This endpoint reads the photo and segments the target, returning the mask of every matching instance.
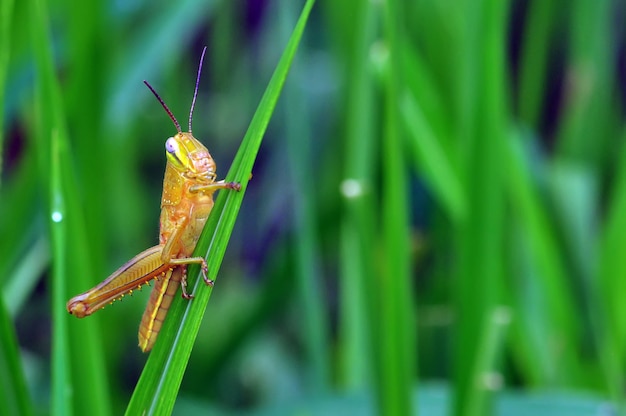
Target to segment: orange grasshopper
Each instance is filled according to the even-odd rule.
[[[175,125],[178,134],[167,139],[165,145],[167,162],[164,178],[161,205],[159,244],[144,251],[130,260],[97,286],[69,300],[67,304],[68,312],[80,318],[87,316],[155,279],[155,284],[139,328],[139,346],[143,352],[151,351],[172,301],[180,283],[183,298],[190,299],[194,296],[186,291],[187,264],[200,264],[204,281],[212,287],[213,283],[207,276],[208,267],[204,257],[191,257],[201,232],[213,206],[213,193],[220,189],[240,190],[240,183],[216,181],[216,164],[205,146],[192,136],[192,117],[195,104],[205,48],[201,56],[189,118],[189,133],[182,132],[180,125],[164,102],[148,82],[144,82],[161,104]]]

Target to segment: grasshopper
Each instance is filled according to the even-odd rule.
[[[207,276],[208,268],[205,258],[191,256],[214,203],[212,194],[221,189],[241,190],[240,183],[216,181],[216,165],[207,148],[192,135],[192,119],[205,51],[204,47],[200,61],[189,117],[189,132],[182,132],[180,125],[165,103],[148,82],[144,82],[164,108],[177,129],[177,135],[167,138],[165,145],[167,163],[164,178],[161,205],[159,244],[144,251],[134,257],[95,287],[70,299],[67,304],[67,312],[79,318],[86,317],[154,279],[155,283],[139,328],[139,347],[145,353],[152,349],[177,289],[181,286],[183,299],[191,299],[194,295],[187,293],[187,264],[200,264],[204,282],[212,287],[213,283]]]

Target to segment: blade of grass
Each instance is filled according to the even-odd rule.
[[[466,15],[464,44],[460,75],[463,95],[459,101],[461,121],[459,135],[466,147],[464,162],[464,191],[467,198],[467,219],[459,228],[458,238],[460,257],[456,288],[456,312],[459,318],[455,336],[456,354],[454,362],[456,372],[454,383],[455,397],[453,406],[455,415],[481,415],[486,413],[488,394],[484,386],[476,383],[482,376],[483,367],[479,365],[480,353],[479,348],[483,341],[479,339],[500,294],[503,256],[502,248],[504,203],[503,181],[504,167],[501,162],[502,142],[505,137],[505,118],[506,104],[504,92],[505,78],[505,24],[509,2],[497,0],[489,0],[481,3],[466,2],[464,11]]]
[[[474,362],[475,367],[471,373],[478,378],[473,380],[473,384],[487,390],[498,390],[502,387],[503,377],[499,370],[498,359],[504,349],[506,331],[510,322],[510,312],[508,308],[504,306],[494,306],[487,314],[487,318],[477,338],[479,344],[477,350],[477,356]],[[487,406],[488,396],[484,395],[475,395],[471,401],[466,402],[467,407],[463,409],[466,414],[473,414],[480,415],[485,414],[484,410]]]
[[[626,291],[626,264],[624,260],[624,249],[626,242],[626,217],[624,213],[626,209],[626,146],[622,145],[621,157],[618,164],[619,168],[612,191],[606,221],[601,234],[599,264],[599,278],[598,291],[600,295],[596,321],[599,327],[600,336],[599,343],[599,354],[605,375],[609,393],[623,411],[626,407],[624,389],[626,382],[623,371],[625,358],[624,353],[626,345],[626,304],[623,300],[623,295]],[[621,143],[626,143],[626,124],[623,128]]]
[[[344,178],[341,185],[345,213],[341,218],[340,302],[339,335],[341,350],[342,380],[344,388],[354,391],[362,391],[371,386],[374,380],[374,357],[372,347],[374,335],[370,325],[376,314],[367,306],[371,303],[368,299],[369,287],[376,285],[375,268],[375,203],[377,196],[373,178],[377,140],[375,134],[374,76],[372,63],[370,59],[370,49],[375,40],[376,30],[374,6],[372,2],[356,2],[351,10],[351,20],[357,36],[348,38],[355,43],[346,47],[350,54],[346,76],[347,91],[345,161]],[[338,26],[345,29],[350,25],[346,23]],[[337,9],[342,3],[332,3]]]
[[[164,324],[159,338],[149,358],[125,414],[167,414],[171,413],[194,342],[212,290],[206,287],[199,277],[198,268],[190,268],[190,276],[196,277],[188,282],[195,296],[194,300],[190,302],[176,298]],[[314,0],[308,0],[305,5],[290,39],[264,94],[227,176],[226,181],[238,181],[242,187],[241,192],[223,192],[219,195],[194,252],[195,255],[203,255],[207,260],[210,276],[214,281],[220,265],[251,174],[253,165],[264,134],[283,86],[290,66],[305,28]]]
[[[66,109],[71,125],[73,158],[76,162],[76,172],[81,184],[85,223],[90,225],[86,229],[87,238],[90,243],[92,270],[103,270],[105,243],[104,232],[108,224],[103,220],[112,205],[106,202],[110,197],[101,186],[84,186],[88,184],[102,184],[102,173],[111,169],[105,163],[102,126],[103,111],[105,103],[104,94],[105,82],[103,74],[107,68],[108,45],[110,41],[103,32],[105,14],[103,2],[99,0],[72,4],[68,9],[68,55],[64,71],[69,74],[64,85],[64,97]],[[84,280],[69,283],[69,288],[72,293],[79,293],[92,283],[86,275]],[[90,104],[85,105],[86,98]]]
[[[411,396],[411,389],[415,382],[416,368],[416,325],[411,276],[411,255],[409,233],[410,229],[408,191],[407,160],[404,156],[404,138],[399,116],[399,97],[404,84],[402,38],[405,32],[401,1],[389,0],[383,6],[383,29],[385,46],[388,52],[383,80],[383,109],[381,155],[382,178],[381,201],[381,224],[382,258],[379,283],[369,289],[377,291],[376,300],[377,320],[375,346],[377,366],[377,393],[379,413],[387,415],[415,415]]]
[[[47,214],[50,221],[51,245],[53,257],[52,284],[52,322],[54,329],[52,341],[51,413],[73,415],[70,393],[69,349],[67,344],[68,334],[65,316],[61,316],[60,311],[55,307],[64,304],[62,299],[65,289],[68,269],[65,249],[68,239],[67,220],[67,213],[65,209],[65,194],[61,184],[61,152],[65,157],[66,145],[66,131],[62,111],[62,105],[60,97],[60,88],[55,77],[53,61],[48,35],[49,31],[46,0],[32,0],[31,4],[33,39],[38,77],[35,92],[36,109],[39,119],[37,125],[37,137],[40,146],[39,160],[42,177],[49,177],[48,189]]]
[[[65,162],[67,155],[66,143],[54,129],[52,132],[50,190],[50,223],[52,254],[54,260],[52,264],[53,287],[52,291],[53,319],[54,328],[52,351],[53,355],[52,374],[52,383],[53,389],[52,404],[53,414],[73,414],[70,393],[70,372],[67,318],[64,310],[56,306],[63,305],[65,300],[65,289],[66,281],[64,277],[68,275],[67,250],[69,238],[69,232],[67,222],[68,213],[66,209],[66,194],[62,184],[61,164]]]
[[[51,301],[53,326],[52,355],[52,414],[69,414],[75,413],[109,414],[109,404],[105,383],[106,378],[100,346],[96,341],[97,327],[94,322],[81,328],[75,321],[68,325],[69,317],[65,309],[65,302],[69,297],[67,289],[69,280],[80,280],[78,276],[90,274],[88,246],[81,214],[78,189],[73,171],[60,84],[55,72],[52,50],[47,5],[46,0],[31,0],[30,5],[32,38],[36,67],[35,107],[36,113],[36,139],[42,186],[47,187],[46,213],[49,221],[53,267],[52,272],[52,297]],[[85,384],[84,379],[96,380]]]

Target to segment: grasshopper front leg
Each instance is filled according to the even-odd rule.
[[[224,180],[216,182],[210,184],[194,185],[190,187],[190,192],[194,193],[201,192],[214,192],[221,189],[229,189],[237,191],[241,191],[241,184],[237,182],[226,182]]]

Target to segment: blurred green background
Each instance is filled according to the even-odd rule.
[[[622,0],[344,1],[317,0],[261,150],[173,411],[178,414],[421,414],[584,415],[621,409],[625,392],[626,342],[626,5]],[[136,333],[149,291],[141,291],[82,321],[66,314],[66,299],[95,285],[125,261],[157,241],[165,139],[175,133],[171,122],[141,80],[148,79],[185,127],[201,49],[208,46],[194,119],[194,134],[212,151],[220,179],[225,175],[304,3],[292,0],[73,2],[65,0],[0,0],[0,280],[2,284],[0,386],[10,401],[0,412],[49,414],[54,390],[67,393],[75,413],[120,414],[125,409],[147,358],[137,347]],[[61,204],[70,217],[65,240],[52,240],[50,215]],[[54,200],[55,185],[77,190],[65,201]],[[54,135],[67,136],[69,147],[56,149]],[[55,351],[66,351],[67,362],[52,362]],[[60,269],[59,257],[71,259],[69,270]],[[61,285],[51,276],[67,277]]]

